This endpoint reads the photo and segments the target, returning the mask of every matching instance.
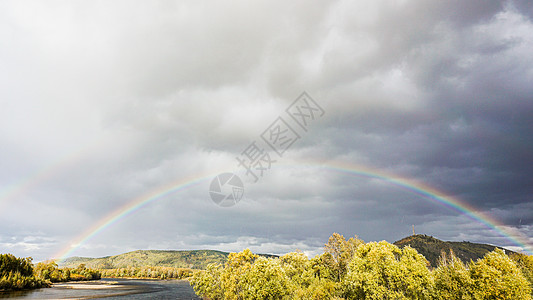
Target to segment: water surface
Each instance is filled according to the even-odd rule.
[[[0,292],[0,298],[31,299],[93,299],[97,298],[118,299],[200,299],[194,292],[192,288],[187,281],[179,280],[146,280],[124,279],[112,279],[106,278],[99,281],[81,282],[74,282],[54,284],[53,288],[46,288],[27,291],[7,292]]]

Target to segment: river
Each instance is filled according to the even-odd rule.
[[[144,280],[105,278],[98,281],[58,283],[53,285],[53,287],[26,291],[6,292],[0,292],[0,298],[31,299],[92,299],[96,298],[115,299],[202,299],[195,295],[194,291],[187,281],[181,280]]]

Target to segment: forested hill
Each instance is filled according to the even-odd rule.
[[[61,267],[76,267],[80,264],[85,264],[88,268],[103,269],[111,269],[133,267],[143,267],[150,266],[169,267],[182,268],[205,269],[209,263],[217,263],[224,264],[227,260],[229,253],[215,250],[198,250],[184,251],[162,250],[138,250],[127,253],[99,258],[73,257],[59,263]],[[276,257],[271,255],[260,254],[261,256],[270,257]]]
[[[145,267],[150,266],[183,268],[204,269],[211,263],[215,263],[224,264],[227,260],[229,253],[215,250],[198,250],[184,251],[162,250],[138,250],[132,252],[111,256],[99,258],[73,257],[61,262],[60,266],[74,268],[83,263],[89,268],[100,269],[111,269],[133,267]],[[423,235],[413,235],[394,242],[395,245],[401,248],[408,245],[414,248],[430,262],[431,266],[436,267],[442,252],[449,253],[450,248],[458,258],[467,263],[471,260],[475,261],[481,258],[487,253],[492,251],[496,248],[504,249],[502,248],[486,244],[481,244],[466,242],[456,242],[442,241],[431,236]],[[515,252],[505,249],[506,254],[510,254]],[[260,256],[271,257],[276,256],[260,254]]]
[[[516,253],[515,252],[499,247],[493,246],[493,245],[473,243],[464,241],[462,242],[458,242],[442,241],[431,236],[418,234],[404,238],[393,243],[400,248],[407,246],[414,248],[428,260],[432,267],[436,267],[438,263],[438,260],[442,252],[450,253],[450,248],[459,259],[466,263],[467,263],[471,260],[475,261],[483,257],[487,253],[499,248],[504,250],[508,254]]]

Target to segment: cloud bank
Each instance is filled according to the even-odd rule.
[[[350,165],[360,165],[415,180],[461,200],[529,239],[533,246],[532,196],[533,128],[533,6],[527,1],[471,2],[377,1],[324,1],[311,5],[303,1],[216,2],[124,1],[71,1],[33,2],[3,1],[0,5],[0,217],[0,251],[43,259],[55,255],[105,216],[134,199],[173,182],[239,168],[235,158],[269,126],[305,90],[326,112],[302,136],[257,183],[245,185],[245,198],[234,207],[220,208],[208,198],[209,181],[150,203],[105,229],[72,254],[83,256],[104,256],[136,249],[216,249],[235,252],[249,246],[254,251],[280,254],[297,249],[316,254],[333,231],[365,239],[394,241],[410,234],[413,223],[417,231],[447,240],[465,240],[517,247],[501,235],[461,214],[379,180],[349,175],[315,166],[333,161]]]

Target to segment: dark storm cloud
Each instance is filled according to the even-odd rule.
[[[344,122],[352,125],[345,131],[352,131],[352,135],[340,134],[338,143],[345,144],[353,136],[353,148],[371,155],[375,165],[411,165],[418,170],[416,176],[426,177],[435,174],[438,180],[431,182],[453,193],[469,193],[467,200],[476,205],[487,206],[526,201],[531,189],[526,181],[530,176],[530,169],[525,162],[533,161],[531,143],[526,137],[531,130],[532,107],[530,98],[532,91],[528,84],[531,79],[531,57],[526,50],[531,46],[531,36],[524,27],[531,29],[531,24],[512,8],[501,10],[505,7],[485,5],[481,11],[478,6],[459,7],[456,3],[449,8],[429,9],[422,5],[401,7],[403,14],[394,7],[394,18],[385,18],[370,28],[378,28],[375,35],[379,41],[366,63],[374,61],[370,68],[381,75],[381,81],[392,68],[414,87],[414,95],[422,98],[418,106],[403,111],[394,105],[402,106],[402,93],[394,100],[394,94],[388,99],[392,105],[382,107],[378,101],[384,101],[381,95],[362,112],[359,106],[353,105],[356,117],[347,114]],[[351,95],[346,101],[366,102],[357,98],[377,97],[366,93],[358,97],[357,84],[351,84],[355,87],[346,89]],[[464,178],[464,182],[457,182],[457,176]],[[356,82],[367,80],[355,77]],[[426,14],[419,13],[427,10]]]

